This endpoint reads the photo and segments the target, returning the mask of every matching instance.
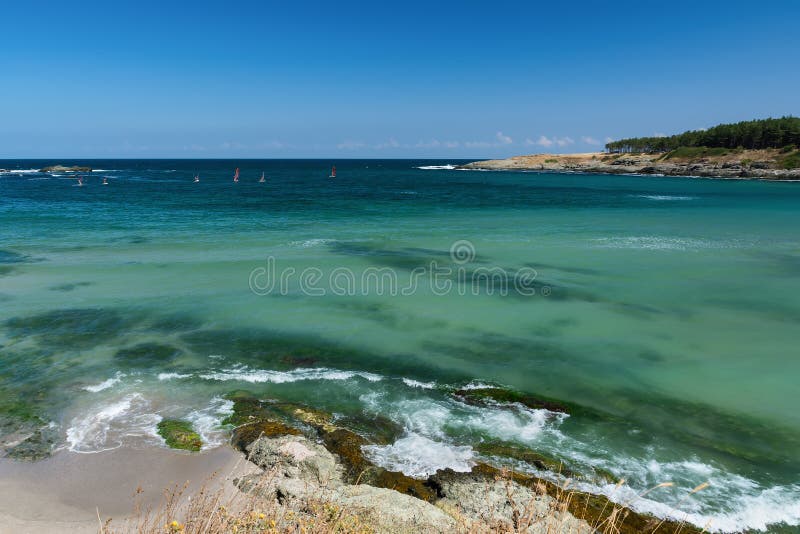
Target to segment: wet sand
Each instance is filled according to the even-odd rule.
[[[198,454],[188,454],[162,449],[135,449],[125,448],[93,454],[81,454],[63,451],[46,460],[30,463],[0,459],[0,533],[25,533],[98,532],[98,510],[102,520],[113,518],[112,525],[121,526],[125,518],[131,515],[135,504],[134,495],[138,488],[143,489],[139,499],[143,504],[156,506],[160,503],[164,489],[189,482],[186,496],[199,489],[212,475],[217,474],[211,484],[224,484],[227,489],[233,489],[229,475],[244,473],[256,468],[243,459],[243,455],[225,446]]]

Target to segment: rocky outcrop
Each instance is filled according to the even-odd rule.
[[[336,457],[324,447],[301,436],[292,435],[275,438],[259,438],[250,446],[249,459],[264,469],[264,474],[249,475],[237,481],[238,488],[248,492],[258,492],[261,496],[273,497],[283,504],[317,500],[335,504],[355,514],[379,532],[452,532],[455,527],[456,521],[440,509],[422,500],[388,489],[362,484],[346,484],[345,470]]]
[[[55,172],[92,172],[92,168],[87,166],[72,166],[55,165],[44,167],[38,171],[44,173]]]
[[[496,530],[538,533],[570,531],[577,534],[594,532],[592,527],[615,519],[620,534],[647,532],[658,526],[658,532],[695,534],[699,530],[677,523],[667,522],[620,507],[604,497],[580,492],[567,492],[553,482],[530,475],[508,472],[481,462],[468,473],[441,470],[426,479],[418,479],[374,465],[364,454],[363,447],[376,442],[343,426],[329,414],[303,405],[258,399],[246,392],[236,392],[228,396],[234,403],[234,410],[227,422],[237,425],[232,440],[263,472],[246,476],[236,482],[241,491],[255,492],[281,502],[290,501],[294,503],[328,502],[366,519],[377,532],[439,532]],[[521,459],[543,470],[556,471],[567,477],[582,477],[554,459],[504,443],[486,444],[485,455]],[[563,407],[544,400],[499,389],[469,398],[472,402],[517,403],[541,407],[544,402],[552,409]],[[612,481],[611,473],[594,473],[600,477]],[[456,393],[466,399],[469,389]]]
[[[718,156],[690,157],[671,156],[670,154],[627,154],[591,153],[558,155],[546,154],[513,157],[508,159],[479,161],[460,166],[459,169],[500,170],[521,170],[615,174],[636,174],[740,179],[747,178],[778,180],[800,180],[800,168],[791,169],[782,167],[783,155],[776,150],[734,152]]]

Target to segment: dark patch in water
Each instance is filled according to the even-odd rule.
[[[783,252],[760,252],[758,256],[771,262],[775,269],[785,274],[796,276],[800,275],[800,255]]]
[[[609,391],[608,403],[603,407],[628,419],[632,417],[658,435],[671,435],[679,441],[695,448],[711,450],[738,459],[744,459],[758,465],[769,463],[781,466],[777,473],[787,468],[796,472],[800,467],[800,433],[787,427],[743,414],[727,412],[704,403],[687,401],[664,395],[651,390],[645,395],[638,391],[628,390]]]
[[[0,264],[7,264],[26,263],[31,261],[29,256],[18,253],[11,250],[5,249],[0,249]]]
[[[336,254],[364,257],[376,265],[411,271],[418,268],[430,269],[432,261],[442,267],[452,264],[452,258],[449,251],[412,247],[407,247],[396,249],[381,248],[377,246],[366,245],[359,243],[334,241],[328,244],[330,250]],[[482,257],[475,257],[471,263],[485,263],[486,259]]]
[[[71,308],[51,311],[26,317],[18,317],[7,320],[4,324],[12,337],[35,337],[38,342],[45,345],[57,347],[62,350],[91,347],[99,345],[114,339],[127,331],[138,322],[138,318],[110,309],[88,308]]]
[[[614,310],[622,314],[641,319],[654,319],[654,316],[661,315],[665,313],[664,311],[655,307],[649,305],[629,302],[618,302],[611,304]]]
[[[114,358],[122,365],[133,367],[152,367],[169,363],[182,355],[182,351],[178,348],[167,345],[155,343],[142,343],[131,347],[121,349],[115,353]]]
[[[385,303],[354,299],[347,299],[343,298],[323,301],[340,311],[356,315],[360,318],[365,319],[379,323],[386,327],[402,329],[408,331],[435,328],[445,328],[448,323],[444,320],[420,317],[410,313],[400,313]]]
[[[121,338],[133,331],[149,331],[157,333],[171,333],[196,329],[200,323],[190,315],[165,315],[138,309],[92,308],[70,308],[50,311],[30,316],[12,318],[3,323],[12,338],[20,338],[31,337],[43,347],[54,348],[64,351],[89,348],[105,344]]]
[[[590,268],[572,267],[533,262],[528,262],[523,264],[538,271],[550,269],[572,274],[591,275],[598,275],[602,274],[602,271]]]
[[[170,314],[168,315],[157,315],[147,320],[146,325],[147,329],[158,332],[167,333],[183,332],[195,330],[201,327],[203,323],[194,316],[186,314]]]
[[[657,363],[661,363],[667,360],[661,353],[656,351],[647,349],[640,351],[637,355],[637,357],[648,362]]]
[[[81,287],[86,287],[94,284],[92,282],[85,281],[83,282],[68,283],[59,285],[52,286],[47,289],[54,291],[69,292]]]
[[[15,267],[8,265],[0,265],[0,276],[4,276],[8,275],[12,273],[16,270]]]
[[[540,362],[545,365],[551,365],[555,362],[563,362],[572,358],[557,345],[535,340],[517,338],[491,333],[483,333],[471,337],[463,342],[431,341],[423,342],[423,349],[463,359],[480,362],[503,363],[512,363],[520,361],[535,362]]]
[[[757,315],[769,320],[794,323],[800,323],[800,309],[773,301],[762,301],[747,299],[737,299],[733,298],[721,299],[708,299],[704,303],[734,311],[738,313]]]

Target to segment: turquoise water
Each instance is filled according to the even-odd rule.
[[[122,446],[164,446],[154,427],[163,416],[191,418],[212,447],[226,441],[219,422],[231,408],[223,394],[245,388],[264,397],[304,402],[356,421],[382,414],[404,427],[395,443],[367,450],[375,462],[420,477],[442,466],[467,470],[487,441],[524,446],[546,454],[587,475],[572,484],[625,502],[658,483],[675,482],[632,502],[640,510],[691,521],[717,531],[800,524],[800,402],[797,324],[800,316],[800,184],[654,177],[459,171],[428,161],[337,161],[338,178],[328,179],[329,161],[104,161],[90,162],[97,169],[80,188],[72,175],[50,176],[33,171],[49,162],[1,161],[0,191],[0,410],[48,421],[57,446],[86,453]],[[451,395],[455,388],[497,384],[580,406],[569,416],[515,406],[472,406]],[[595,474],[607,471],[628,481],[621,490]],[[708,480],[711,486],[687,498],[687,491]],[[231,182],[234,167],[241,167],[242,182]],[[256,183],[263,170],[268,182]]]

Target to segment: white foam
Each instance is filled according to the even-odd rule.
[[[699,197],[688,196],[670,195],[647,195],[642,194],[638,195],[629,195],[639,198],[643,198],[651,200],[662,201],[676,201],[695,200]]]
[[[194,429],[201,437],[203,444],[203,449],[208,449],[217,447],[227,442],[228,437],[228,433],[221,425],[221,421],[226,417],[233,414],[234,402],[220,397],[214,397],[206,408],[190,412],[185,419],[191,422]]]
[[[529,443],[534,443],[552,422],[554,430],[568,416],[564,414],[559,414],[543,409],[536,410],[527,408],[521,405],[516,405],[512,408],[506,407],[487,408],[475,410],[473,414],[469,415],[461,424],[473,430],[477,430],[506,441],[513,441]]]
[[[724,243],[716,243],[711,241],[691,238],[665,237],[647,236],[633,236],[629,237],[614,237],[593,239],[599,244],[597,246],[605,248],[633,249],[654,250],[685,250],[719,248],[728,248],[732,244]]]
[[[474,381],[473,381],[461,387],[460,389],[465,390],[487,389],[497,387],[492,385]]]
[[[40,173],[39,169],[3,169],[0,174],[27,174]]]
[[[85,386],[83,389],[90,392],[94,393],[102,391],[110,388],[120,382],[125,375],[118,372],[115,376],[104,381],[98,384],[89,386]]]
[[[104,405],[81,416],[74,418],[66,432],[67,441],[69,450],[81,453],[92,453],[119,448],[127,438],[143,437],[151,439],[160,439],[156,432],[156,425],[162,420],[161,416],[152,412],[149,403],[141,394],[133,393],[109,404]]]
[[[158,373],[157,377],[159,381],[165,381],[175,379],[189,378],[194,375],[188,374],[182,374],[174,372],[169,372],[167,373]]]
[[[238,381],[254,383],[270,382],[278,384],[309,380],[347,380],[358,377],[374,382],[382,380],[381,376],[367,372],[353,371],[347,371],[325,368],[299,368],[289,371],[260,370],[241,365],[237,365],[229,369],[200,375],[202,379],[220,381]]]
[[[392,471],[400,471],[409,476],[417,478],[424,478],[433,474],[440,469],[450,468],[458,472],[469,472],[474,464],[474,452],[470,446],[459,446],[439,441],[435,441],[418,434],[411,433],[399,439],[393,444],[384,446],[374,445],[369,445],[362,447],[364,454],[377,465]]]
[[[317,239],[312,239],[300,241],[294,241],[290,243],[291,246],[295,246],[303,248],[309,248],[327,244],[336,241],[335,239],[315,238]]]
[[[426,389],[435,389],[437,386],[436,382],[422,382],[411,379],[406,378],[402,378],[402,380],[407,386],[415,388]]]
[[[448,164],[446,165],[440,165],[420,166],[416,167],[417,169],[426,170],[452,170],[456,169],[456,166]]]

